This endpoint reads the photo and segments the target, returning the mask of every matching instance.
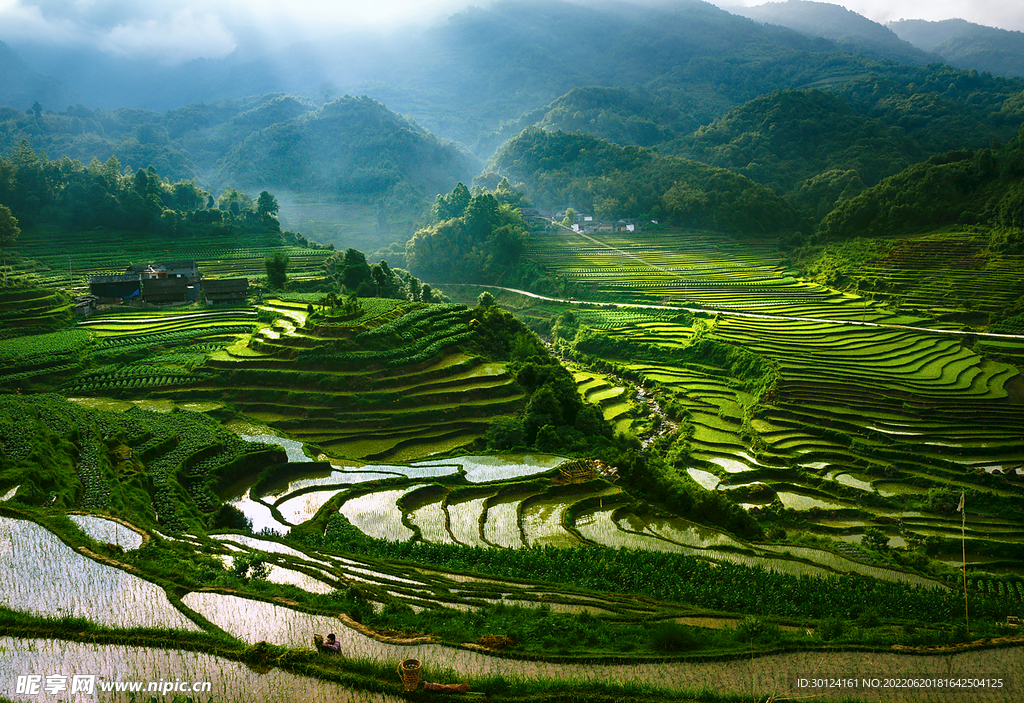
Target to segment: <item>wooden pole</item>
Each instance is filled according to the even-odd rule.
[[[968,598],[966,572],[965,530],[965,521],[966,517],[965,502],[965,492],[962,491],[958,509],[962,517],[962,560],[963,580],[965,603],[965,625],[969,634],[969,621]]]

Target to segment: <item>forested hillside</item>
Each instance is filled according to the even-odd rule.
[[[436,280],[459,282],[489,282],[501,279],[504,272],[517,263],[524,246],[528,229],[519,209],[522,194],[512,190],[504,179],[493,192],[480,192],[474,195],[460,182],[450,194],[437,196],[430,225],[419,230],[408,243],[406,261],[409,268],[418,274]]]
[[[778,92],[753,100],[734,110],[721,119],[676,142],[679,152],[690,158],[738,173],[769,187],[819,218],[831,210],[837,201],[848,197],[923,158],[924,151],[904,130],[887,125],[880,119],[867,117],[854,110],[850,104],[834,93],[814,90]]]
[[[739,14],[759,22],[783,26],[806,35],[834,40],[840,48],[853,54],[861,53],[876,59],[888,59],[920,65],[934,62],[937,57],[905,40],[888,28],[837,4],[807,0],[786,0],[782,2],[768,2],[751,7],[741,7],[734,9]]]
[[[1019,252],[1024,221],[1024,132],[1023,127],[1021,133],[1007,144],[974,151],[968,149],[950,152],[913,166],[842,203],[824,219],[817,232],[821,239],[844,238],[859,235],[869,236],[910,234],[953,225],[991,228],[990,248]]]
[[[277,216],[279,205],[271,193],[264,190],[256,200],[235,189],[227,189],[216,199],[193,181],[167,181],[153,169],[125,170],[114,156],[102,163],[97,158],[87,165],[66,157],[54,161],[36,153],[23,142],[9,158],[0,158],[0,221],[6,210],[8,222],[0,222],[0,244],[16,244],[21,230],[53,240],[53,247],[59,249],[58,240],[82,231],[106,232],[110,241],[121,238],[113,233],[127,232],[135,240],[153,237],[153,244],[174,239],[177,246],[186,241],[206,247],[215,242],[230,248],[240,236],[250,245],[269,246],[306,242],[302,235],[282,231]]]
[[[911,19],[888,23],[888,27],[903,39],[924,50],[941,56],[944,61],[959,68],[990,72],[996,75],[1009,76],[1024,76],[1024,33],[980,25],[960,19],[951,19],[935,22]]]
[[[532,127],[506,144],[493,161],[496,169],[525,184],[527,197],[537,204],[555,209],[568,205],[606,219],[630,218],[663,219],[682,226],[760,235],[789,234],[805,226],[805,219],[794,207],[755,182],[726,170],[636,147],[621,147],[582,133],[547,132]]]
[[[456,146],[438,139],[411,121],[368,98],[344,97],[319,107],[291,96],[270,95],[241,101],[190,105],[162,114],[137,109],[93,110],[78,106],[59,113],[32,114],[9,108],[0,110],[0,153],[11,153],[22,140],[38,151],[88,162],[94,158],[105,161],[112,156],[134,169],[152,167],[169,179],[197,180],[205,187],[217,190],[235,186],[257,191],[266,186],[280,191],[296,190],[312,196],[330,199],[355,199],[374,202],[397,194],[407,201],[430,200],[437,192],[449,190],[460,179],[468,180],[476,170],[476,161]]]

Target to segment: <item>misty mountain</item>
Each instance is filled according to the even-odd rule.
[[[761,22],[784,26],[805,35],[825,38],[836,42],[839,48],[852,54],[861,54],[877,59],[889,59],[903,63],[924,65],[940,60],[937,56],[905,40],[888,28],[839,5],[808,0],[787,0],[783,2],[769,2],[753,7],[741,7],[729,8],[733,13]]]
[[[367,97],[351,98],[346,96],[314,110],[306,110],[295,98],[281,97],[232,118],[233,126],[245,125],[248,135],[231,146],[220,166],[217,181],[255,190],[266,188],[299,192],[337,199],[359,199],[373,202],[388,197],[399,189],[411,196],[432,198],[438,193],[447,192],[461,180],[468,181],[479,171],[479,163],[453,143],[442,141],[412,121],[397,114]]]
[[[946,62],[959,68],[986,71],[1003,76],[1024,76],[1024,33],[984,26],[959,19],[951,19],[937,22],[918,20],[901,20],[897,22],[890,22],[887,26],[903,39],[923,50],[937,54]]]
[[[73,103],[76,99],[73,93],[62,81],[34,70],[23,58],[4,42],[0,41],[0,105],[13,107],[17,109],[29,110],[35,102],[50,106],[57,105],[64,107]]]
[[[163,113],[128,108],[92,111],[79,105],[59,113],[47,111],[39,116],[8,108],[0,108],[0,152],[12,153],[23,140],[32,148],[55,157],[65,156],[88,164],[93,158],[105,163],[112,155],[125,167],[134,169],[151,167],[171,181],[194,179],[213,192],[234,186],[256,192],[263,189],[303,192],[314,198],[330,201],[354,199],[373,203],[397,196],[405,202],[431,202],[438,192],[448,192],[459,180],[470,181],[480,164],[464,150],[425,131],[421,126],[368,98],[343,97],[322,106],[285,95],[271,95],[260,98],[211,104],[199,103]]]
[[[299,95],[321,104],[345,94],[365,94],[412,118],[431,131],[470,146],[484,159],[502,141],[493,136],[507,122],[544,107],[577,87],[643,88],[680,111],[680,123],[688,129],[710,122],[734,106],[771,90],[800,87],[816,81],[859,75],[865,71],[865,59],[843,54],[831,40],[805,36],[780,26],[759,24],[698,0],[685,0],[669,7],[651,8],[622,4],[586,7],[556,0],[500,0],[489,6],[467,8],[438,25],[425,28],[411,27],[379,35],[346,36],[288,46],[241,46],[224,59],[192,61],[175,67],[36,46],[19,48],[39,70],[47,70],[77,88],[86,107],[127,107],[163,111],[194,103],[233,100],[275,92]],[[67,106],[47,99],[43,108],[59,111]]]

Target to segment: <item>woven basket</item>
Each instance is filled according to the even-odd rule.
[[[416,659],[408,659],[399,664],[398,670],[404,687],[406,691],[410,691],[414,690],[418,687],[420,680],[420,676],[421,662]]]

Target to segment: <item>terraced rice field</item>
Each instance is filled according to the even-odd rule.
[[[197,631],[201,629],[174,607],[161,587],[121,570],[92,560],[63,543],[56,535],[35,523],[0,516],[0,556],[0,578],[5,585],[0,594],[0,604],[11,609],[55,618],[68,617],[82,617],[114,628],[149,627]]]
[[[749,242],[740,242],[718,235],[692,232],[634,236],[625,233],[592,235],[585,239],[577,235],[561,233],[539,236],[532,240],[527,254],[549,269],[569,278],[589,292],[584,299],[673,305],[812,316],[833,315],[845,319],[860,319],[865,313],[863,301],[816,284],[799,280],[772,246]],[[868,309],[868,320],[886,316],[881,311]]]
[[[289,277],[300,279],[322,275],[322,267],[332,252],[328,250],[281,246],[276,235],[240,237],[232,235],[180,241],[160,236],[102,229],[90,232],[77,232],[72,236],[48,232],[22,233],[14,250],[25,259],[12,263],[11,273],[24,281],[41,286],[72,286],[87,287],[89,276],[120,274],[130,265],[157,260],[196,260],[202,273],[209,278],[235,278],[266,279],[265,258],[281,250],[289,256]]]
[[[1024,267],[1024,256],[1017,254],[997,254],[989,252],[987,237],[979,233],[954,231],[929,234],[903,241],[880,241],[876,243],[882,253],[858,267],[856,278],[878,299],[885,301],[898,299],[903,307],[934,311],[938,313],[949,312],[951,308],[983,313],[1001,312],[1011,306],[1024,292],[1024,283],[1018,274]]]
[[[982,356],[960,336],[916,329],[857,326],[860,321],[907,324],[925,322],[796,278],[772,249],[708,234],[679,233],[640,236],[597,235],[589,240],[562,234],[537,238],[530,254],[553,271],[590,288],[586,299],[708,307],[723,311],[698,330],[693,323],[671,323],[672,311],[623,309],[619,320],[607,308],[577,310],[607,335],[668,349],[679,349],[700,335],[753,352],[779,370],[771,398],[759,398],[712,365],[648,362],[641,359],[614,359],[646,382],[662,384],[687,409],[692,427],[690,476],[703,485],[721,490],[760,486],[762,499],[744,504],[760,508],[774,500],[815,520],[846,515],[855,536],[862,524],[884,525],[885,516],[927,508],[930,491],[972,490],[1015,505],[1024,497],[1022,482],[993,483],[984,474],[1024,474],[1024,378],[1015,366]],[[1002,261],[955,274],[964,292],[978,297],[975,308],[998,304],[1020,277],[1008,274],[1014,262]],[[959,524],[955,513],[932,514],[933,526],[904,521],[910,537],[943,536],[952,539]],[[906,275],[915,276],[925,260],[941,260],[942,237],[907,246]],[[976,529],[973,537],[1018,549],[1018,533]],[[818,321],[731,316],[730,311],[822,318]],[[859,496],[868,494],[888,499],[890,508],[867,509]],[[577,379],[583,393],[598,385],[583,373]],[[1024,351],[1024,342],[999,341],[1009,349]],[[921,283],[919,307],[926,308],[927,286]],[[900,268],[890,252],[890,274]],[[972,289],[971,276],[982,277]]]
[[[588,402],[600,406],[604,419],[611,423],[616,432],[629,433],[633,420],[636,415],[630,396],[631,392],[627,386],[607,376],[598,373],[585,371],[576,371],[573,375],[580,395]]]
[[[468,310],[460,306],[429,306],[392,300],[366,300],[361,315],[307,325],[307,301],[270,299],[254,309],[122,313],[83,321],[74,332],[60,332],[51,345],[40,335],[0,343],[0,355],[26,357],[23,365],[31,374],[53,374],[66,366],[71,376],[82,369],[71,356],[84,347],[98,364],[66,382],[62,390],[79,398],[146,395],[153,399],[185,402],[228,401],[251,418],[336,459],[407,462],[456,449],[482,437],[492,417],[517,411],[524,402],[524,394],[502,364],[460,349],[474,335],[467,324]],[[335,353],[338,339],[359,339],[358,352]],[[0,376],[0,382],[20,383],[22,376]],[[20,349],[33,339],[31,354]],[[376,340],[398,338],[393,345]]]
[[[422,660],[429,678],[503,676],[510,681],[541,680],[615,684],[626,680],[676,690],[712,685],[720,692],[790,691],[792,682],[777,672],[812,666],[818,674],[848,675],[869,665],[872,676],[945,675],[962,667],[990,676],[1017,677],[1021,672],[1019,650],[1005,649],[927,657],[896,654],[829,653],[827,666],[819,653],[778,655],[721,662],[678,661],[619,663],[525,661],[427,642],[400,644],[375,640],[331,615],[305,612],[293,602],[271,602],[215,590],[186,592],[173,604],[161,598],[162,588],[110,566],[101,565],[63,545],[54,534],[34,523],[2,518],[0,538],[32,541],[27,563],[22,549],[0,549],[0,573],[12,572],[33,592],[48,575],[59,574],[72,593],[51,600],[58,607],[75,596],[74,572],[92,576],[94,592],[73,615],[118,627],[175,621],[194,633],[212,626],[248,644],[262,642],[305,650],[312,632],[335,632],[348,659],[394,664],[412,656]],[[552,612],[613,618],[624,623],[648,624],[653,620],[673,619],[711,628],[737,624],[734,618],[695,617],[688,607],[626,595],[586,593],[523,581],[479,577],[298,549],[270,538],[233,534],[188,539],[192,549],[228,563],[237,554],[257,552],[268,560],[271,580],[315,595],[356,584],[376,609],[397,601],[417,611],[472,611],[498,604],[548,608]],[[203,654],[165,649],[7,638],[0,643],[11,655],[0,661],[0,677],[13,677],[24,671],[81,673],[83,669],[107,679],[129,676],[154,680],[172,669],[187,679],[206,680],[215,672],[212,691],[225,700],[238,700],[236,692],[273,698],[284,695],[290,700],[321,700],[328,695],[363,700],[343,689],[272,669],[252,679],[247,668]],[[651,539],[698,552],[719,552],[743,563],[757,564],[759,554],[745,555],[739,550],[752,548],[722,533],[679,520],[625,511],[609,517],[620,533],[646,545]],[[154,590],[134,607],[122,609],[125,622],[109,622],[106,580],[96,575],[99,567],[127,578],[131,590]],[[800,574],[816,573],[802,558],[820,558],[812,548],[786,547],[791,554],[772,563],[803,564]],[[19,611],[38,612],[39,593],[24,601],[21,590],[3,594],[5,605]],[[1020,582],[971,581],[977,591],[1020,595]],[[856,570],[870,567],[832,554],[834,570]],[[776,549],[778,545],[753,545],[755,552]],[[593,514],[605,516],[612,509],[599,507]],[[963,700],[930,696],[921,701]],[[376,692],[372,700],[392,700]],[[63,549],[37,546],[62,544]]]

